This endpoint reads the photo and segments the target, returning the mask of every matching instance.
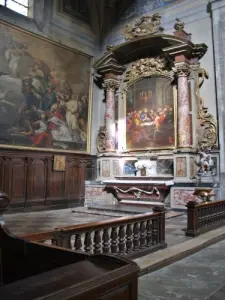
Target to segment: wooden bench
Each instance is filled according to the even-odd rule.
[[[0,299],[9,300],[32,300],[36,299],[43,300],[76,300],[80,299],[85,300],[90,300],[94,299],[103,300],[134,300],[138,299],[137,292],[137,283],[139,268],[135,263],[123,258],[119,258],[104,254],[96,255],[89,255],[57,247],[46,245],[36,242],[30,242],[14,236],[10,234],[4,226],[0,225]]]

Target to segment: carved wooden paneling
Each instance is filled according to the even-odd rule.
[[[9,188],[9,196],[13,202],[24,202],[26,199],[26,194],[27,174],[27,164],[25,159],[19,158],[14,158],[11,160],[10,167]]]
[[[5,174],[4,169],[4,159],[0,159],[0,190],[1,192],[4,188],[4,178]]]
[[[27,197],[28,201],[37,200],[45,200],[46,190],[46,170],[47,164],[45,160],[43,159],[36,159],[32,160],[32,159],[28,161],[28,176],[27,193]]]
[[[65,172],[54,172],[52,169],[51,176],[49,179],[49,181],[51,185],[51,198],[54,199],[52,200],[61,198],[61,199],[65,197]]]
[[[70,161],[67,163],[66,182],[66,194],[69,199],[74,199],[72,198],[80,197],[80,186],[79,184],[80,170],[79,166],[76,161]]]
[[[40,205],[65,204],[67,206],[69,202],[80,204],[80,200],[84,199],[84,181],[93,179],[94,178],[96,158],[89,155],[76,155],[66,154],[66,172],[57,171],[53,171],[54,154],[52,153],[35,152],[27,151],[14,151],[0,150],[0,191],[7,193],[11,199],[11,207],[18,206],[22,207]]]

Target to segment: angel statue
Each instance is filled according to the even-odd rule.
[[[195,163],[198,167],[198,169],[195,176],[190,178],[193,180],[196,180],[196,184],[197,186],[201,183],[201,179],[204,177],[212,177],[213,183],[213,187],[216,187],[217,185],[215,182],[216,168],[215,170],[214,162],[210,153],[210,150],[208,149],[201,149],[198,151],[199,157],[199,159],[194,161],[196,162]]]
[[[199,169],[197,172],[197,174],[202,175],[200,176],[209,175],[213,175],[214,163],[214,162],[209,151],[203,151],[201,150],[198,152],[200,157],[199,161],[196,161],[196,165],[200,168]]]

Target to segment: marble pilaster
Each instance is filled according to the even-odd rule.
[[[191,105],[190,101],[189,92],[188,81],[188,77],[190,70],[189,64],[181,62],[183,63],[177,63],[176,66],[178,78],[178,105],[177,109],[178,115],[178,131],[177,135],[178,141],[178,148],[189,148],[192,144],[192,128],[190,112]]]
[[[119,82],[114,79],[106,79],[104,82],[104,87],[106,91],[106,99],[105,120],[105,126],[106,130],[105,139],[105,151],[108,152],[114,152],[115,150],[115,99],[115,93],[116,91],[119,87]]]

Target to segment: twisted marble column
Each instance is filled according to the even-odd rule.
[[[105,126],[106,130],[105,139],[105,151],[108,152],[114,152],[115,150],[115,134],[116,136],[115,127],[115,93],[116,91],[119,87],[119,82],[113,79],[106,79],[104,82],[104,87],[106,91],[106,99],[105,120]]]
[[[180,63],[176,65],[176,66],[178,78],[178,105],[177,109],[178,113],[178,130],[177,134],[178,140],[178,148],[186,148],[191,146],[192,144],[192,124],[190,112],[191,108],[188,83],[188,76],[190,72],[190,68],[188,64],[186,63]]]

